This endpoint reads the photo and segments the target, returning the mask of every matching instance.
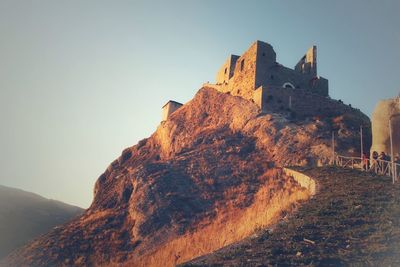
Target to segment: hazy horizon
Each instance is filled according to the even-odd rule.
[[[1,150],[0,157],[1,163],[0,184],[36,193],[49,198],[86,208],[91,204],[94,184],[97,178],[124,149],[151,135],[160,123],[162,105],[170,99],[185,103],[191,99],[204,82],[213,82],[217,71],[229,54],[242,54],[256,39],[268,42],[275,48],[278,63],[293,68],[309,47],[315,44],[318,48],[318,74],[329,80],[330,96],[360,109],[369,116],[378,100],[393,97],[399,94],[400,84],[400,15],[400,2],[394,0],[367,2],[360,0],[327,2],[313,1],[171,1],[167,3],[160,1],[36,1],[0,0],[0,31],[2,38],[0,45],[0,115],[2,126],[0,137]]]

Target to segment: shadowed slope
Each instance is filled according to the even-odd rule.
[[[392,185],[390,178],[377,176],[353,170],[330,168],[318,168],[316,169],[303,169],[302,171],[317,180],[319,185],[319,190],[313,199],[301,206],[295,214],[275,227],[272,231],[265,230],[259,232],[257,237],[248,239],[209,255],[204,256],[182,266],[256,266],[260,264],[267,265],[302,266],[346,266],[350,265],[361,266],[400,266],[400,184]]]
[[[21,190],[2,186],[0,186],[0,258],[5,256],[14,249],[23,245],[42,234],[44,234],[55,226],[62,224],[74,217],[82,213],[83,209],[57,201],[47,199],[35,194]]]

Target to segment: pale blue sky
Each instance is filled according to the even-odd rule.
[[[0,184],[16,187],[87,208],[91,201],[94,182],[123,149],[150,135],[160,123],[161,107],[170,98],[184,103],[192,98],[203,82],[214,81],[215,73],[230,53],[241,54],[256,39],[272,43],[280,63],[292,67],[311,45],[316,44],[318,48],[319,74],[329,79],[331,96],[349,103],[370,115],[375,104],[379,99],[393,97],[400,92],[400,1],[356,1],[193,1],[68,1],[46,0],[36,1],[0,0]]]

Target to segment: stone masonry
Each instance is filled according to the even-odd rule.
[[[180,103],[175,101],[169,100],[162,108],[162,121],[166,121],[170,115],[182,106],[183,104]]]
[[[205,84],[205,86],[214,88],[221,92],[229,93],[233,95],[237,95],[254,102],[259,106],[262,111],[289,111],[294,112],[301,116],[308,116],[326,113],[330,110],[334,110],[337,107],[325,107],[323,99],[329,97],[328,80],[317,75],[317,50],[316,46],[311,47],[296,65],[293,69],[283,66],[276,61],[276,54],[272,46],[266,42],[256,41],[241,56],[235,55],[230,55],[226,61],[218,71],[215,84]],[[323,101],[317,103],[311,98],[317,98]]]

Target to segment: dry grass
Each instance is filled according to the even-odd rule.
[[[218,214],[210,220],[208,219],[199,223],[195,230],[168,242],[158,248],[154,254],[150,255],[146,255],[127,264],[127,266],[174,266],[178,263],[181,263],[202,255],[209,253],[229,244],[236,242],[278,221],[280,217],[283,213],[289,213],[296,205],[300,201],[304,201],[310,198],[310,193],[295,182],[290,178],[275,170],[269,170],[264,177],[258,192],[255,193],[252,203],[248,207],[239,206],[234,203],[237,199],[227,195],[224,197],[224,201],[217,205]],[[243,188],[238,187],[238,191],[233,194],[235,196],[241,196],[244,192]],[[272,179],[273,175],[275,173],[276,179]],[[271,193],[272,188],[275,192]]]
[[[202,266],[206,265],[221,266],[265,266],[272,265],[287,266],[291,265],[332,266],[400,266],[400,185],[392,185],[390,178],[377,176],[352,170],[329,168],[317,168],[315,169],[302,169],[303,172],[317,180],[320,187],[319,191],[315,197],[303,205],[289,220],[280,222],[273,231],[265,230],[256,237],[249,238],[212,254],[201,257],[185,266]]]

